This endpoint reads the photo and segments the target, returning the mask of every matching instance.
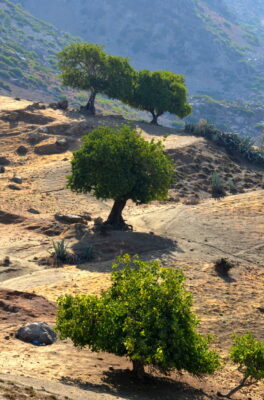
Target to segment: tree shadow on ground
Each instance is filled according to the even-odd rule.
[[[102,384],[96,384],[73,379],[66,377],[60,380],[65,384],[74,385],[84,390],[90,390],[99,393],[107,393],[122,399],[131,400],[208,400],[206,399],[214,400],[218,398],[216,395],[210,395],[203,390],[195,387],[195,384],[183,382],[179,375],[175,380],[167,377],[160,377],[147,374],[142,382],[135,378],[131,370],[127,369],[125,370],[113,370],[105,371],[102,380]],[[193,378],[193,382],[198,380]]]
[[[69,229],[65,238],[72,252],[80,259],[84,261],[79,263],[78,267],[82,269],[102,272],[102,268],[101,263],[105,263],[105,272],[111,271],[111,261],[123,254],[138,255],[144,259],[147,260],[155,259],[168,256],[174,252],[182,253],[183,251],[177,244],[177,242],[167,238],[150,233],[126,231],[110,231],[103,235],[99,233],[94,233],[88,230],[80,232],[79,233],[75,226]],[[88,253],[91,248],[93,254],[90,260],[85,261],[85,255]]]

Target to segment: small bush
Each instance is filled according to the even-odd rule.
[[[128,255],[124,255],[113,265],[112,286],[108,289],[102,292],[100,297],[84,295],[74,296],[67,295],[59,298],[58,303],[57,329],[62,339],[71,338],[75,346],[82,347],[88,346],[92,351],[103,351],[129,357],[133,363],[134,371],[140,378],[144,374],[144,365],[151,365],[164,373],[176,369],[180,371],[185,370],[195,375],[206,374],[212,374],[220,365],[220,359],[216,352],[209,350],[210,338],[197,332],[198,320],[192,309],[192,296],[186,289],[184,285],[185,278],[182,272],[176,269],[162,268],[158,261],[145,261],[137,257],[132,258]]]
[[[67,246],[64,239],[63,239],[58,242],[53,241],[52,243],[54,251],[54,259],[60,262],[65,262],[67,259],[68,255]]]
[[[80,261],[85,262],[92,260],[94,257],[94,249],[92,245],[89,245],[84,249],[83,250],[80,256],[79,255]]]
[[[185,125],[185,132],[190,133],[196,136],[200,136],[205,137],[220,146],[224,147],[226,151],[232,154],[237,154],[241,156],[246,160],[250,162],[258,165],[264,167],[264,152],[254,147],[254,140],[250,137],[241,137],[237,134],[233,133],[226,133],[219,130],[215,128],[215,126],[211,124],[207,124],[205,120],[201,120],[198,124],[189,124],[189,123]]]
[[[231,269],[236,265],[230,261],[229,260],[225,258],[220,258],[222,259],[218,259],[215,263],[215,271],[219,274],[224,276],[228,276],[230,269]]]
[[[214,172],[211,177],[211,189],[212,197],[216,198],[220,198],[225,196],[225,189],[222,180],[220,176],[217,172]]]
[[[230,355],[230,359],[236,364],[238,364],[238,370],[243,374],[243,378],[237,387],[236,387],[224,396],[229,398],[229,397],[244,387],[254,385],[260,380],[264,379],[264,343],[256,339],[255,338],[252,333],[249,333],[239,336],[235,334],[234,337],[234,342],[231,348]]]

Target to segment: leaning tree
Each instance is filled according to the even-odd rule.
[[[192,296],[186,289],[184,285],[185,277],[180,270],[161,267],[158,261],[144,261],[137,257],[132,259],[129,255],[124,255],[114,265],[115,269],[112,275],[112,287],[102,292],[100,296],[93,295],[63,296],[58,299],[57,329],[62,339],[71,338],[75,346],[82,347],[88,346],[92,351],[103,351],[129,357],[133,364],[133,371],[141,379],[144,375],[144,366],[150,365],[165,373],[175,370],[182,371],[187,371],[195,375],[211,374],[220,367],[220,359],[215,351],[210,350],[209,346],[210,338],[197,332],[198,320],[192,309]]]
[[[159,71],[151,72],[148,70],[142,70],[134,75],[133,93],[123,100],[130,105],[138,109],[150,112],[152,115],[152,124],[157,124],[159,117],[166,112],[174,114],[180,118],[183,118],[191,113],[191,107],[187,102],[187,91],[185,85],[184,77],[181,75],[165,71]]]
[[[137,204],[147,203],[153,200],[157,200],[166,198],[173,174],[174,168],[172,162],[164,152],[163,146],[161,142],[147,141],[135,130],[128,126],[124,125],[121,127],[112,128],[108,127],[99,127],[83,137],[83,142],[81,148],[74,153],[72,164],[72,170],[71,174],[68,178],[68,185],[72,191],[85,193],[90,192],[98,199],[113,199],[114,203],[106,223],[115,229],[128,229],[122,216],[122,212],[128,200],[130,199]]]
[[[129,64],[128,59],[109,55],[103,50],[103,47],[96,44],[82,43],[78,42],[66,46],[58,55],[58,68],[62,71],[60,75],[63,85],[82,90],[86,90],[90,92],[90,96],[86,108],[87,112],[95,115],[95,98],[98,93],[105,94],[112,98],[119,99],[130,96],[132,85],[132,80],[134,72],[133,68]]]

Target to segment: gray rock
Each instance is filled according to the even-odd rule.
[[[4,166],[0,166],[0,173],[4,173],[5,171],[5,167]]]
[[[23,156],[27,154],[28,152],[28,151],[27,147],[26,147],[22,145],[18,147],[16,151],[17,154]]]
[[[59,146],[63,147],[67,146],[68,142],[66,138],[60,138],[56,140],[56,144]]]
[[[30,213],[35,214],[40,214],[40,211],[37,210],[33,208],[29,208],[27,211]]]
[[[20,176],[16,175],[14,175],[12,179],[12,182],[19,184],[22,184],[23,180]]]
[[[15,337],[20,340],[38,345],[48,345],[53,344],[56,340],[56,334],[47,323],[43,322],[33,322],[35,323],[28,324],[22,327],[16,332]]]
[[[21,190],[21,187],[18,186],[14,184],[10,184],[9,186],[8,184],[8,188],[14,190]]]
[[[66,214],[62,214],[58,213],[54,216],[56,220],[60,222],[69,224],[80,223],[86,223],[86,221],[91,220],[91,218],[89,214],[82,215]]]
[[[0,164],[1,166],[5,166],[10,165],[10,161],[5,157],[0,157]]]

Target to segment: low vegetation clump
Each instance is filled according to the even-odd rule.
[[[251,386],[255,384],[260,380],[264,379],[264,343],[258,340],[254,337],[252,333],[248,333],[240,336],[234,334],[234,342],[231,349],[230,356],[231,360],[236,364],[238,364],[238,370],[243,374],[243,378],[240,383],[237,387],[233,389],[227,394],[223,397],[230,397],[239,390],[245,387]]]
[[[137,204],[143,204],[148,203],[153,200],[162,200],[166,198],[171,183],[174,170],[173,163],[164,152],[164,148],[161,142],[147,141],[135,130],[128,126],[124,125],[123,126],[114,128],[107,127],[100,127],[92,131],[87,135],[83,137],[83,143],[80,149],[75,152],[72,161],[72,170],[71,174],[68,178],[68,186],[72,191],[85,193],[92,192],[95,197],[99,199],[114,199],[114,204],[106,222],[111,229],[124,230],[131,228],[125,222],[122,215],[122,212],[129,198]]]
[[[254,146],[254,142],[252,138],[248,137],[241,137],[237,134],[233,133],[226,133],[219,130],[214,127],[214,125],[208,124],[203,120],[200,124],[185,124],[185,131],[192,134],[196,136],[201,136],[211,140],[218,145],[224,147],[229,154],[233,154],[242,156],[245,160],[251,162],[260,166],[264,167],[264,153],[262,149],[258,149]]]
[[[225,190],[223,182],[220,176],[217,172],[214,172],[211,177],[211,187],[212,197],[216,198],[220,198],[225,196],[226,193]]]
[[[226,276],[226,278],[229,274],[229,272],[233,267],[234,269],[235,264],[229,260],[225,258],[219,258],[215,263],[215,270],[219,275]]]
[[[150,365],[163,372],[168,372],[172,370],[187,371],[195,375],[211,374],[220,367],[220,359],[216,352],[209,349],[210,338],[197,333],[198,320],[192,309],[192,296],[186,289],[184,285],[185,277],[181,271],[174,269],[162,268],[158,261],[144,261],[137,257],[132,258],[128,255],[124,255],[113,265],[112,280],[112,286],[102,292],[100,297],[93,295],[80,295],[76,296],[66,295],[59,298],[58,303],[57,329],[62,339],[70,338],[75,346],[82,347],[88,346],[93,352],[103,351],[129,357],[133,364],[133,370],[139,378],[144,375],[144,366]]]

